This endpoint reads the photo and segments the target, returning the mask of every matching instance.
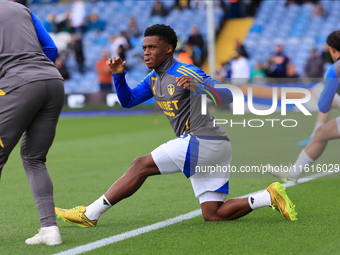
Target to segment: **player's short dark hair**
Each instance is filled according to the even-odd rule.
[[[177,40],[178,42],[177,36],[175,32],[170,26],[163,24],[156,24],[147,28],[144,33],[144,37],[151,36],[159,36],[160,38],[168,43],[173,46],[173,51],[176,49],[177,45]]]
[[[336,50],[340,52],[340,30],[336,30],[338,31],[335,31],[328,35],[327,40],[328,41],[326,41],[329,46],[336,49]]]

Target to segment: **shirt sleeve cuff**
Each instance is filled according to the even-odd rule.
[[[202,93],[202,90],[199,90],[205,87],[203,86],[205,85],[198,83],[198,88],[196,92],[193,92],[193,95],[196,96]]]
[[[120,74],[116,74],[112,73],[113,78],[120,78],[125,76],[127,72],[125,69],[124,73]]]

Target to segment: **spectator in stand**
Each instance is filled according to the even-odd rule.
[[[305,67],[305,71],[306,77],[311,78],[323,78],[324,72],[323,61],[321,57],[317,56],[317,52],[314,48],[311,52],[311,57],[309,58]]]
[[[126,49],[122,46],[124,45],[119,45],[118,49],[117,50],[118,57],[119,57],[123,60],[127,59],[126,58]]]
[[[16,2],[21,4],[27,7],[27,1],[25,0],[11,0],[12,2]]]
[[[250,69],[248,61],[245,57],[243,57],[239,51],[236,51],[236,54],[234,58],[231,62],[231,84],[236,85],[241,85],[245,84],[249,82],[250,74]]]
[[[155,3],[151,12],[151,16],[160,16],[164,17],[168,15],[168,11],[163,5],[160,1],[157,0]]]
[[[97,72],[100,86],[100,90],[106,92],[112,92],[112,79],[113,81],[112,75],[110,70],[106,64],[106,62],[109,58],[109,51],[105,49],[102,52],[102,57],[101,59],[97,61],[95,68],[96,72]]]
[[[254,83],[261,83],[265,81],[266,74],[261,62],[259,60],[257,63],[252,69],[250,77],[250,81]]]
[[[195,65],[199,67],[201,66],[203,58],[204,46],[204,40],[201,34],[200,34],[198,26],[194,25],[192,28],[192,33],[189,37],[187,43],[188,44],[192,47],[193,54],[192,55],[193,60]]]
[[[139,29],[136,23],[136,21],[134,17],[130,17],[129,21],[129,25],[127,30],[125,34],[126,34],[127,39],[130,40],[134,37],[135,38],[139,37],[140,35],[141,34]]]
[[[43,25],[48,33],[57,33],[57,25],[55,21],[55,17],[54,14],[50,13],[51,14],[48,14],[47,18],[44,22]]]
[[[89,16],[89,20],[87,26],[87,32],[91,32],[89,31],[96,32],[101,32],[105,29],[106,23],[102,20],[98,19],[98,15],[95,13],[91,13]]]
[[[68,80],[70,77],[70,75],[66,67],[63,62],[63,61],[60,57],[59,55],[56,59],[55,64],[59,72],[62,76],[64,80]]]
[[[200,33],[198,26],[194,25],[192,28],[192,34],[189,36],[188,41],[187,43],[193,46],[195,46],[199,48],[203,51],[204,45],[204,40],[201,34]]]
[[[252,0],[251,2],[251,6],[250,4],[248,11],[249,16],[255,16],[257,10],[260,5],[260,4],[262,0]]]
[[[292,5],[295,4],[302,5],[303,4],[305,0],[288,0],[285,5],[286,6]]]
[[[57,25],[57,32],[64,32],[71,33],[72,31],[72,29],[70,19],[70,12],[65,12],[67,13],[63,13],[56,16],[55,21]]]
[[[119,56],[118,49],[121,44],[124,47],[125,51],[129,49],[129,43],[126,37],[124,32],[122,31],[121,31],[119,36],[111,36],[110,40],[111,42],[111,53],[112,57],[117,57]]]
[[[244,46],[239,39],[236,39],[235,42],[236,51],[240,52],[241,55],[246,58],[249,58],[249,56]]]
[[[326,43],[323,50],[323,51],[321,55],[321,57],[323,61],[324,64],[327,63],[333,64],[335,62],[333,61],[328,49],[328,45]]]
[[[243,1],[239,1],[239,7],[240,17],[248,17],[250,12],[251,11],[249,11],[252,6],[251,7],[252,0],[241,0]]]
[[[178,10],[189,9],[191,5],[191,1],[189,0],[176,0],[174,5],[173,8]]]
[[[217,72],[216,76],[218,81],[224,83],[225,83],[225,79],[230,79],[231,75],[231,62],[229,61],[225,61],[227,62],[222,63],[222,65],[220,69]],[[229,82],[230,81],[226,82],[229,83]]]
[[[180,62],[187,64],[194,64],[194,62],[192,58],[191,59],[191,54],[189,53],[192,53],[191,46],[187,43],[183,45],[182,49],[179,54],[177,60]]]
[[[232,0],[228,1],[230,2],[230,18],[240,18],[240,1],[238,0]]]
[[[228,1],[230,0],[220,0],[220,5],[223,11],[223,15],[226,20],[230,15],[230,10],[231,6],[230,5],[232,4]]]
[[[206,10],[206,3],[205,1],[197,0],[192,0],[188,2],[190,9],[199,10]]]
[[[78,33],[82,33],[85,25],[86,15],[85,3],[81,0],[73,0],[73,4],[71,10],[70,17],[70,21],[73,32]]]
[[[295,67],[293,63],[292,62],[288,62],[287,65],[286,75],[288,79],[288,82],[297,82],[297,80],[299,77],[299,76]]]
[[[287,65],[289,61],[289,59],[284,52],[283,53],[282,47],[279,43],[277,46],[276,44],[275,52],[269,57],[266,69],[266,72],[269,77],[276,78],[286,78],[287,76],[286,71],[287,73]]]
[[[68,46],[68,48],[70,51],[74,56],[78,65],[79,72],[83,73],[84,71],[84,62],[85,60],[83,50],[82,41],[82,37],[78,34],[74,34],[76,35],[72,35],[70,43]]]
[[[315,17],[325,17],[326,15],[326,14],[325,10],[324,10],[322,5],[320,3],[316,3],[315,6],[314,11],[313,9],[312,16]]]

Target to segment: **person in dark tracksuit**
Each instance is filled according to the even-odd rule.
[[[54,210],[53,185],[45,165],[47,153],[54,140],[56,127],[64,101],[64,90],[63,79],[54,64],[57,54],[57,49],[53,41],[37,18],[24,5],[4,0],[0,5],[0,177],[3,168],[12,150],[21,138],[21,158],[26,172],[39,214],[41,227],[38,234],[26,240],[26,244],[38,244],[55,245],[63,243],[56,222],[56,216]]]

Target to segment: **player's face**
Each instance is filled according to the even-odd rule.
[[[149,69],[154,69],[162,65],[172,54],[172,49],[173,47],[163,40],[160,39],[159,36],[146,36],[148,37],[144,37],[143,46],[143,52],[144,58],[146,65]]]

